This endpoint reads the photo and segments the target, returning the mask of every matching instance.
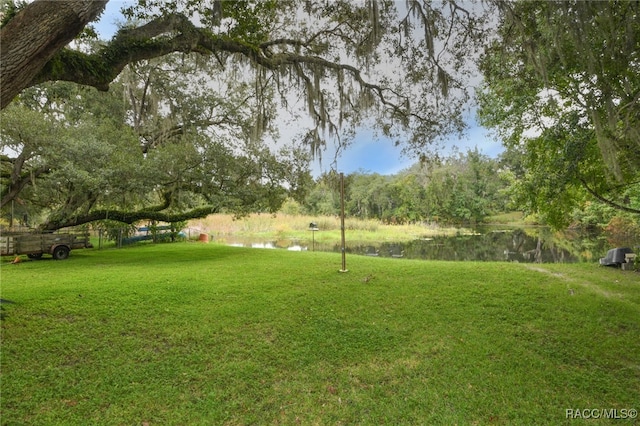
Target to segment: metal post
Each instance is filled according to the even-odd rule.
[[[344,198],[344,174],[340,172],[340,184],[341,206],[341,242],[342,264],[342,268],[339,272],[347,272],[346,265],[346,254],[345,231],[345,221]]]
[[[315,222],[311,222],[309,226],[309,229],[312,233],[312,251],[315,251],[315,232],[319,230],[316,223]]]

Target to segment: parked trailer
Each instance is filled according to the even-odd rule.
[[[6,235],[0,236],[0,253],[2,256],[9,255],[19,255],[26,254],[29,258],[36,259],[41,258],[43,254],[51,254],[54,259],[61,260],[68,258],[69,254],[72,249],[92,248],[89,238],[89,234],[55,233],[47,234],[26,234]]]

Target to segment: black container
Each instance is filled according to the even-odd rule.
[[[600,265],[607,266],[615,266],[617,267],[626,262],[625,257],[626,254],[634,253],[632,249],[627,247],[622,248],[615,248],[608,251],[605,257],[600,259]]]

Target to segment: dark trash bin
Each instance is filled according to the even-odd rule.
[[[627,247],[622,248],[615,248],[608,251],[605,257],[600,259],[600,265],[607,266],[614,266],[618,267],[622,264],[626,262],[625,257],[626,254],[634,253],[632,249]]]

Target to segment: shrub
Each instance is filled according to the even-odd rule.
[[[624,216],[616,216],[610,220],[608,224],[604,228],[605,233],[610,244],[617,247],[628,246],[632,246],[640,244],[640,223],[634,219]]]

